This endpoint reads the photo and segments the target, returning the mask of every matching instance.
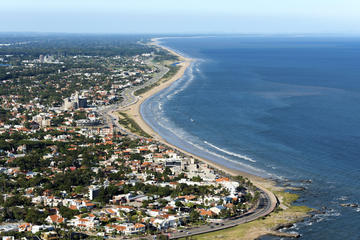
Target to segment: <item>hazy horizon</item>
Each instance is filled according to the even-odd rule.
[[[56,1],[34,0],[36,1],[16,0],[3,3],[0,12],[0,21],[4,22],[0,27],[0,32],[34,32],[57,33],[111,33],[134,34],[312,34],[316,33],[327,34],[360,34],[360,2],[353,0],[319,0],[315,2],[310,0],[295,0],[291,1],[281,0],[274,1],[260,0],[255,0],[251,2],[230,0],[225,0],[220,2],[199,0],[195,2],[188,0],[174,2],[162,0],[124,0],[120,1],[110,0],[101,1],[91,0],[69,1],[71,0]]]

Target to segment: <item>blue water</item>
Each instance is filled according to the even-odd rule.
[[[303,222],[296,224],[292,230],[301,233],[304,239],[360,239],[360,208],[341,208],[340,203],[360,203],[360,39],[352,38],[271,37],[204,37],[202,38],[183,38],[163,40],[163,44],[195,60],[184,76],[170,87],[147,100],[141,107],[141,111],[146,121],[168,141],[189,151],[227,166],[278,180],[283,184],[305,187],[297,204],[309,206],[324,211]],[[267,237],[263,239],[275,239]]]

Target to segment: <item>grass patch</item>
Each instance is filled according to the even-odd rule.
[[[283,191],[277,191],[273,193],[280,199],[281,203],[287,207],[290,207],[292,203],[296,201],[299,197],[297,194],[287,192]]]
[[[161,85],[157,82],[155,83],[154,83],[150,85],[143,88],[141,88],[135,91],[134,94],[136,96],[138,96],[150,90],[155,87]]]
[[[150,138],[151,136],[142,130],[138,124],[127,114],[123,112],[119,112],[119,123],[127,129],[132,132],[138,135],[145,137]]]
[[[174,65],[167,65],[167,66],[169,69],[169,71],[165,74],[161,80],[163,82],[167,81],[168,80],[174,76],[180,69],[181,67],[177,65],[173,66]]]
[[[168,65],[167,66],[169,69],[169,71],[158,81],[150,85],[139,89],[134,92],[134,95],[137,96],[138,96],[150,90],[155,87],[159,86],[160,84],[165,82],[172,78],[179,70],[182,67],[178,66]]]

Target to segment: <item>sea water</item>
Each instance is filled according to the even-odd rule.
[[[194,60],[182,78],[177,81],[170,87],[153,96],[142,105],[141,112],[148,124],[169,142],[193,153],[232,168],[249,172],[257,175],[274,179],[285,185],[304,187],[296,204],[309,206],[321,210],[321,212],[301,223],[296,224],[290,231],[297,231],[306,239],[360,239],[360,208],[342,207],[342,203],[360,203],[360,39],[350,38],[295,36],[216,36],[195,38],[175,38],[162,40],[162,44]],[[263,239],[274,239],[269,236]]]

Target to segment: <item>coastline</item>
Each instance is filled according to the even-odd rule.
[[[192,63],[194,59],[187,58],[168,48],[159,44],[158,40],[162,39],[164,38],[153,38],[149,44],[159,47],[178,57],[180,62],[180,63],[176,65],[180,67],[176,74],[166,81],[159,80],[159,85],[138,96],[138,100],[133,104],[124,108],[120,108],[119,111],[124,112],[137,123],[139,127],[157,141],[193,158],[205,163],[212,167],[232,176],[236,176],[240,175],[247,178],[258,188],[268,195],[271,206],[262,217],[270,215],[269,218],[278,217],[276,211],[274,212],[280,201],[280,209],[287,209],[291,208],[290,204],[283,204],[283,196],[279,193],[285,190],[284,188],[276,186],[276,183],[269,179],[267,179],[242,171],[228,168],[212,161],[198,156],[171,144],[164,139],[146,123],[142,116],[140,111],[142,103],[155,94],[168,87],[183,76],[186,70]],[[278,232],[273,229],[268,229],[259,229],[255,234],[253,233],[248,236],[252,239],[268,234],[274,234]],[[287,222],[294,222],[294,220],[300,220],[308,216],[307,212],[298,219],[299,215],[291,220],[293,221],[288,220]],[[256,221],[262,222],[261,217]],[[279,199],[274,193],[275,191],[279,197]],[[277,218],[273,220],[277,222]]]
[[[184,74],[186,70],[194,60],[190,58],[187,58],[168,48],[158,44],[158,40],[164,38],[153,38],[150,44],[164,49],[179,58],[180,62],[177,66],[181,66],[177,73],[168,80],[164,82],[160,82],[161,84],[138,96],[139,97],[137,102],[120,110],[127,114],[148,134],[152,136],[155,140],[160,142],[173,148],[183,153],[201,161],[232,176],[240,175],[245,177],[252,181],[257,187],[263,190],[268,190],[262,185],[266,185],[266,187],[273,187],[274,183],[270,180],[242,171],[229,168],[216,163],[204,158],[198,156],[178,147],[173,145],[165,140],[146,123],[141,114],[140,109],[142,103],[155,94],[168,87],[174,82],[181,78]],[[272,200],[276,202],[276,198],[273,193],[269,194],[273,196]]]

